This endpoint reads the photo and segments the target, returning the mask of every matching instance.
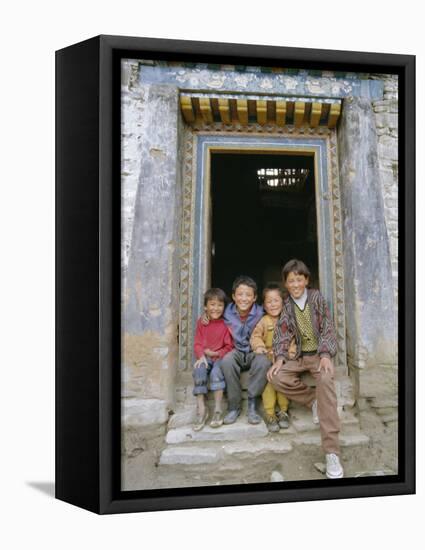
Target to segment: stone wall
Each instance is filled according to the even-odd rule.
[[[384,200],[384,210],[390,249],[395,296],[398,297],[398,172],[398,77],[395,75],[378,76],[384,83],[384,96],[383,100],[372,102],[376,123],[378,139],[378,155],[382,189]]]
[[[174,406],[174,391],[178,357],[178,329],[179,247],[181,231],[181,172],[182,168],[181,119],[177,87],[163,84],[133,86],[131,62],[124,65],[124,79],[122,109],[123,130],[122,163],[123,247],[122,262],[123,282],[122,305],[122,386],[123,450],[127,455],[146,446],[146,440],[164,433],[169,412]]]
[[[367,98],[349,98],[344,101],[343,111],[338,131],[340,170],[341,201],[343,221],[347,333],[347,347],[350,364],[356,368],[363,369],[367,366],[383,364],[395,364],[394,304],[393,285],[391,260],[384,209],[384,200],[380,182],[380,168],[378,158],[378,145],[375,118],[371,103]]]
[[[386,465],[397,472],[398,365],[397,341],[398,227],[398,185],[397,82],[394,77],[386,77],[384,81],[384,99],[370,102],[361,98],[351,98],[344,101],[343,113],[339,129],[339,147],[344,233],[347,324],[347,339],[348,361],[354,384],[362,430],[370,435],[372,444],[380,446]]]
[[[137,188],[140,176],[141,154],[141,148],[142,138],[140,129],[144,115],[145,105],[143,98],[147,88],[139,85],[134,87],[133,76],[138,73],[138,63],[133,60],[123,60],[122,65],[121,90],[121,216],[122,274],[124,286],[126,278],[134,218],[134,210]]]

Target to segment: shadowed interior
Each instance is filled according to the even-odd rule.
[[[211,161],[212,226],[212,286],[223,288],[230,298],[233,280],[240,274],[250,275],[257,283],[260,297],[263,287],[270,282],[281,283],[281,270],[284,264],[293,257],[303,260],[311,271],[311,286],[318,286],[317,226],[314,179],[314,156],[275,154],[243,154],[213,153]]]

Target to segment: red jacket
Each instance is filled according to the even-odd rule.
[[[230,351],[234,348],[232,336],[228,328],[223,319],[212,320],[211,319],[207,325],[203,325],[200,318],[197,322],[194,340],[194,350],[197,360],[204,355],[204,350],[207,349],[219,353],[219,360]],[[217,359],[214,357],[213,361]]]

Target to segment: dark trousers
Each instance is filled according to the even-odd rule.
[[[240,373],[249,370],[248,393],[248,397],[253,398],[261,395],[267,382],[266,374],[271,365],[270,361],[265,354],[257,354],[253,352],[245,353],[234,349],[222,358],[221,367],[226,383],[229,410],[239,409],[241,403],[242,393],[240,378]]]

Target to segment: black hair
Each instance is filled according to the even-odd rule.
[[[232,294],[234,294],[237,288],[241,285],[245,285],[253,289],[255,296],[257,296],[257,285],[255,281],[250,277],[249,276],[241,275],[236,278],[233,283],[232,288]]]
[[[206,306],[208,301],[214,299],[214,298],[222,302],[226,305],[228,301],[227,295],[225,293],[222,289],[218,288],[209,288],[204,294],[204,306]]]
[[[278,291],[282,299],[283,299],[283,293],[282,289],[280,285],[275,283],[268,283],[264,288],[262,294],[262,299],[264,303],[266,296],[267,292],[272,291]]]
[[[306,277],[310,278],[310,272],[308,268],[305,263],[300,260],[296,259],[292,259],[286,263],[282,270],[282,278],[285,283],[288,275],[292,272],[298,275],[303,275]]]

